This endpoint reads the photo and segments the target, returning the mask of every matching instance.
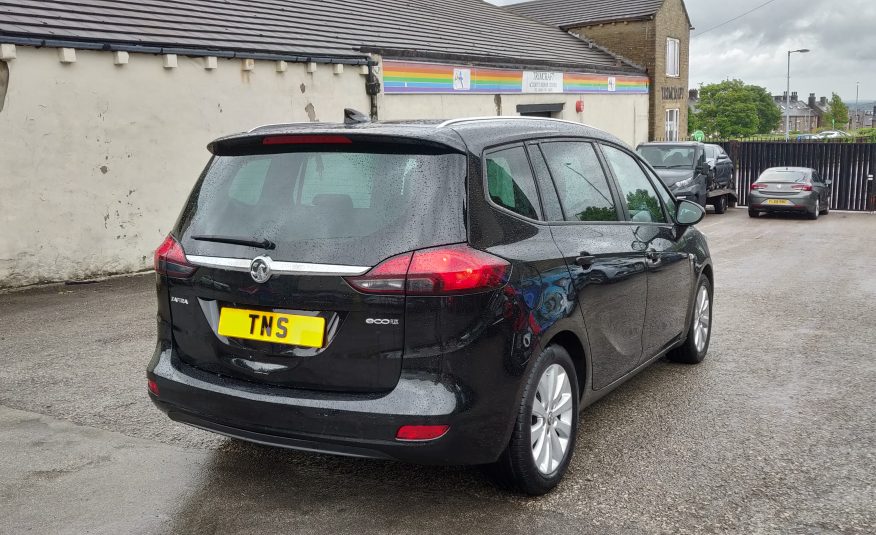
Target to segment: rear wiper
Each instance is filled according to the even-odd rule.
[[[271,250],[276,248],[276,243],[266,239],[260,241],[256,240],[226,236],[208,235],[194,235],[191,239],[203,241],[223,243],[261,248]]]

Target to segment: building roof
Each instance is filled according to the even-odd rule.
[[[554,66],[610,72],[642,72],[636,65],[555,28],[478,0],[382,0],[378,3],[367,0],[147,0],[0,0],[0,40],[35,39],[40,46],[64,46],[63,41],[95,43],[106,49],[126,49],[133,46],[216,51],[218,55],[272,54],[290,56],[292,60],[317,61],[327,58],[365,58],[370,51],[390,57],[428,58],[521,66]]]
[[[646,20],[654,16],[663,4],[664,0],[535,0],[506,6],[506,9],[518,14],[562,28],[568,28],[612,21]]]
[[[816,115],[816,111],[808,105],[808,102],[797,99],[794,97],[790,102],[790,107],[788,110],[787,114],[792,117],[808,117]],[[776,95],[774,98],[775,103],[780,109],[784,117],[786,113],[786,101],[784,95]]]

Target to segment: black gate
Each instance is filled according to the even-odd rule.
[[[739,204],[746,205],[750,186],[765,169],[772,167],[795,166],[817,169],[824,177],[833,181],[831,208],[837,210],[866,211],[876,209],[876,183],[867,179],[876,172],[876,143],[781,142],[770,141],[729,141],[716,143],[722,145],[734,162]]]

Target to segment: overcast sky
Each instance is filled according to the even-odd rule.
[[[695,29],[692,33],[690,86],[694,88],[703,83],[712,83],[728,78],[742,79],[747,83],[765,86],[772,94],[780,94],[785,90],[787,53],[789,49],[810,48],[810,53],[792,55],[791,89],[805,99],[811,92],[828,97],[835,91],[848,102],[855,101],[856,81],[860,81],[860,100],[876,100],[876,0],[777,0],[733,22],[712,30],[707,30],[762,4],[767,0],[685,0]],[[508,0],[490,0],[497,4],[516,3]]]

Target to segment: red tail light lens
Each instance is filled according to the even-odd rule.
[[[185,253],[182,247],[173,237],[169,235],[155,252],[154,259],[154,270],[159,274],[174,278],[186,278],[192,275],[196,268],[187,261]]]
[[[766,184],[756,183],[752,183],[750,189],[753,190],[757,190],[764,189],[768,186]]]
[[[150,393],[157,397],[159,396],[159,391],[157,383],[155,380],[150,378],[147,383],[148,389]]]
[[[366,293],[395,294],[404,294],[406,277],[413,253],[406,253],[385,260],[370,270],[367,274],[357,277],[347,277],[346,280],[356,289]]]
[[[481,292],[502,287],[509,280],[511,265],[505,260],[465,245],[453,245],[422,250],[393,257],[381,263],[366,274],[358,277],[349,277],[345,279],[357,290],[367,293],[421,295],[443,295]]]
[[[796,185],[792,185],[792,189],[800,191],[812,191],[812,186],[808,184],[794,184]]]
[[[404,425],[397,430],[396,440],[415,441],[433,440],[444,436],[449,430],[449,425]]]
[[[287,135],[283,136],[272,136],[263,138],[262,145],[289,145],[312,144],[351,144],[352,140],[344,136],[334,135]]]
[[[507,261],[484,252],[461,245],[422,250],[415,252],[407,276],[407,293],[415,295],[431,295],[455,293],[470,293],[500,288],[507,282],[511,266]]]

